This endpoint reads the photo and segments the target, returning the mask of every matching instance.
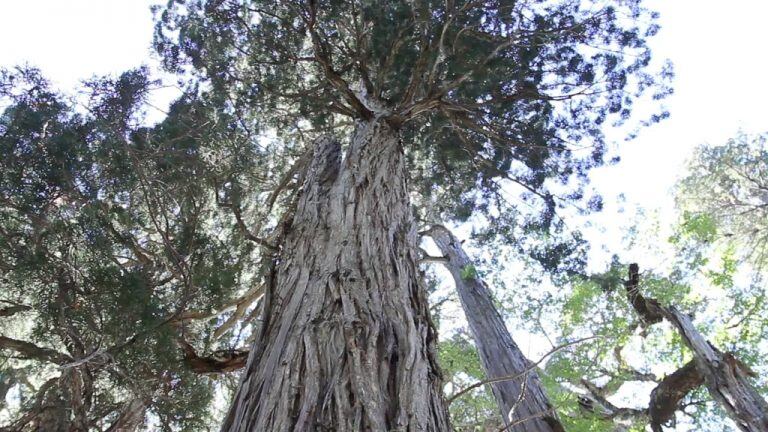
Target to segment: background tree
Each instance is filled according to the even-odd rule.
[[[466,254],[459,239],[445,227],[441,225],[434,225],[426,232],[434,241],[442,255],[438,260],[442,262],[450,272],[476,347],[478,356],[486,375],[485,381],[489,383],[496,401],[506,429],[513,431],[564,431],[552,404],[543,389],[533,363],[527,359],[513,339],[496,307],[490,290],[475,270],[474,263]],[[448,399],[450,403],[473,388],[469,386],[464,389],[457,391]]]
[[[668,242],[660,242],[658,232],[648,228],[653,223],[636,223],[629,240],[631,249],[649,248],[650,255],[672,253],[665,266],[646,271],[639,277],[641,298],[653,298],[663,306],[671,305],[691,316],[694,330],[716,347],[715,352],[737,365],[745,365],[743,389],[754,385],[759,396],[766,398],[764,350],[760,341],[764,340],[766,325],[763,298],[766,287],[756,241],[763,219],[751,217],[760,210],[758,185],[765,181],[766,171],[761,169],[763,141],[740,136],[724,146],[699,147],[677,190],[680,220]],[[605,273],[569,281],[556,290],[531,295],[534,299],[525,301],[535,306],[525,310],[523,316],[537,316],[543,314],[538,305],[547,305],[543,315],[561,317],[554,325],[542,326],[550,338],[571,337],[596,333],[603,336],[595,343],[586,343],[559,354],[548,364],[544,375],[577,394],[562,393],[563,401],[572,401],[561,408],[566,423],[572,419],[568,412],[595,411],[596,416],[578,416],[574,422],[608,428],[606,420],[613,420],[629,428],[642,428],[656,421],[656,427],[704,430],[736,429],[736,425],[725,419],[729,413],[706,391],[704,377],[697,369],[693,354],[676,328],[661,324],[650,325],[664,318],[659,314],[653,319],[639,319],[637,310],[625,297],[626,265],[616,258]],[[628,394],[649,396],[627,398]],[[640,310],[648,309],[643,299]]]
[[[718,243],[719,247],[738,253],[734,258],[746,261],[757,269],[763,269],[768,259],[768,228],[766,224],[768,220],[768,152],[765,135],[749,135],[741,132],[721,146],[700,146],[689,163],[687,175],[679,182],[677,197],[678,206],[683,212],[683,230],[688,234],[687,239],[701,243]]]

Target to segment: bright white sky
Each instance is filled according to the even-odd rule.
[[[145,63],[149,55],[152,36],[152,17],[148,6],[154,2],[139,0],[0,0],[0,65],[6,67],[25,62],[41,68],[47,77],[53,80],[65,90],[74,88],[81,79],[109,73],[118,73]]]
[[[650,0],[648,6],[660,12],[662,30],[651,44],[656,59],[672,59],[676,73],[674,84],[675,94],[666,101],[671,118],[643,131],[635,141],[621,143],[622,137],[615,137],[620,144],[621,163],[613,167],[602,169],[592,176],[594,184],[606,197],[605,213],[592,218],[595,225],[605,227],[606,233],[598,239],[590,235],[590,239],[610,244],[624,235],[621,224],[629,215],[616,215],[617,204],[609,198],[623,192],[627,198],[626,210],[636,205],[649,210],[659,210],[661,226],[673,223],[671,190],[693,148],[700,144],[720,144],[741,129],[749,134],[768,131],[766,103],[768,95],[768,56],[764,55],[768,29],[764,21],[768,14],[768,2],[755,0],[735,0],[726,4],[709,0]],[[642,250],[633,250],[626,255],[627,259],[653,266],[661,264],[655,257],[644,255]]]

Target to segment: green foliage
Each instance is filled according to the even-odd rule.
[[[559,0],[546,5],[536,1],[473,2],[469,0],[412,2],[406,1],[369,2],[247,0],[199,1],[171,1],[156,10],[155,46],[169,71],[189,71],[250,131],[274,130],[288,147],[327,131],[348,137],[351,121],[381,115],[400,127],[420,216],[426,223],[482,216],[489,235],[521,249],[552,268],[559,268],[576,246],[569,240],[536,248],[520,237],[551,232],[557,209],[577,201],[586,212],[600,210],[600,197],[584,197],[588,170],[604,164],[607,150],[600,127],[607,123],[621,124],[630,119],[634,102],[645,94],[659,100],[670,92],[671,67],[649,71],[651,53],[646,41],[658,31],[657,16],[636,0],[611,3]],[[508,204],[507,192],[526,205]],[[649,120],[657,121],[667,117],[663,109]]]
[[[8,336],[53,349],[74,360],[93,357],[72,371],[94,386],[83,405],[71,407],[80,414],[115,419],[121,406],[134,398],[147,399],[163,430],[198,430],[211,419],[203,415],[213,398],[209,383],[188,370],[177,343],[180,335],[197,345],[201,354],[243,342],[237,339],[213,341],[207,337],[215,328],[207,323],[186,323],[183,330],[169,325],[179,313],[190,310],[215,311],[259,276],[243,269],[258,266],[259,254],[242,236],[229,211],[221,209],[221,200],[230,198],[217,190],[223,182],[253,184],[253,194],[260,193],[253,174],[269,161],[241,143],[225,114],[219,112],[201,95],[187,94],[173,105],[167,119],[152,128],[141,124],[139,112],[151,84],[144,69],[128,72],[119,77],[92,80],[86,86],[89,103],[84,113],[69,104],[66,97],[55,93],[35,69],[20,69],[0,73],[0,98],[4,109],[0,115],[0,287],[2,304],[25,305],[29,310],[18,315],[23,325],[8,329]],[[46,380],[58,374],[35,354],[29,358],[47,367],[32,369],[21,367],[28,362],[4,351],[4,370],[15,370],[15,382]],[[65,381],[59,382],[39,398],[67,391]],[[34,420],[34,403],[29,417],[25,421]]]
[[[463,280],[470,280],[476,278],[478,274],[476,269],[474,265],[470,264],[469,264],[461,268],[461,273],[460,275]]]
[[[711,270],[707,272],[707,275],[713,285],[722,288],[728,288],[734,285],[734,278],[738,270],[737,265],[737,260],[733,248],[728,248],[722,255],[720,258],[721,267],[717,270]]]
[[[678,199],[681,221],[669,242],[676,252],[675,259],[667,264],[669,271],[644,270],[640,275],[642,295],[690,313],[699,330],[721,350],[730,352],[758,373],[753,383],[766,395],[765,371],[765,332],[767,324],[764,300],[766,287],[757,240],[763,221],[759,189],[768,175],[764,167],[764,140],[760,138],[751,141],[742,135],[720,148],[699,148],[687,178],[680,183]],[[589,384],[605,395],[621,398],[645,382],[649,391],[664,374],[668,374],[692,358],[678,332],[665,323],[644,327],[630,306],[623,284],[628,266],[616,258],[606,272],[585,278],[578,277],[558,286],[560,291],[549,297],[550,316],[558,318],[549,328],[548,338],[565,338],[594,334],[600,338],[554,355],[546,366],[545,381],[548,390],[570,430],[608,430],[611,426],[598,416],[592,415],[573,400],[573,391],[590,394]],[[683,402],[687,416],[678,415],[678,421],[697,430],[712,431],[727,429],[726,414],[711,398],[703,386],[688,394]],[[641,415],[634,417],[630,430],[643,430],[648,420]],[[623,408],[645,409],[643,402],[625,399]]]
[[[717,227],[716,222],[713,216],[709,214],[694,214],[686,210],[683,214],[683,220],[681,224],[681,233],[686,236],[705,243],[715,240],[717,233]]]
[[[683,213],[682,232],[692,236],[692,242],[706,244],[712,242],[734,247],[739,261],[744,260],[759,269],[766,264],[768,237],[766,237],[768,216],[768,149],[765,135],[749,135],[740,132],[736,137],[719,146],[700,146],[689,163],[687,174],[678,184],[677,203]]]
[[[439,361],[443,372],[445,382],[451,393],[455,393],[487,377],[480,363],[479,356],[473,344],[463,334],[456,334],[450,339],[440,342],[438,346]],[[452,420],[457,431],[476,431],[485,430],[484,427],[496,425],[496,428],[500,427],[500,418],[495,400],[486,385],[474,390],[453,401],[449,407]]]

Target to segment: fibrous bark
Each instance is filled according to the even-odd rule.
[[[222,430],[227,431],[441,431],[450,430],[435,350],[436,332],[428,314],[426,292],[417,264],[417,237],[409,204],[404,155],[396,131],[382,121],[359,122],[342,163],[339,141],[322,137],[316,144],[290,228],[279,256],[274,281],[268,285],[265,301],[262,332],[255,343],[240,386]]]
[[[109,426],[106,432],[129,432],[134,431],[143,426],[146,411],[148,405],[148,401],[142,398],[138,398],[127,401],[121,410],[117,420]]]
[[[468,270],[473,264],[464,251],[459,240],[443,226],[436,225],[429,230],[429,234],[447,259],[444,263],[453,276],[457,292],[476,345],[481,363],[489,378],[522,375],[522,378],[499,381],[490,385],[508,430],[518,432],[557,432],[564,431],[543,389],[537,374],[531,367],[531,362],[526,358],[509,333],[503,320],[493,303],[492,294],[483,281]]]
[[[243,368],[246,364],[249,353],[247,351],[235,350],[228,350],[220,351],[211,356],[199,356],[191,344],[179,337],[178,342],[184,354],[184,362],[193,372],[203,374],[231,372]]]
[[[732,353],[723,353],[712,344],[696,329],[688,315],[682,313],[673,306],[663,306],[657,300],[643,297],[639,292],[639,265],[631,264],[629,268],[629,278],[624,284],[634,309],[647,323],[660,322],[659,317],[665,319],[675,327],[687,347],[691,350],[696,371],[698,377],[688,369],[692,367],[690,363],[673,374],[680,377],[671,383],[663,381],[657,389],[652,392],[649,413],[652,417],[652,426],[656,432],[661,430],[661,420],[668,421],[686,393],[694,388],[694,380],[703,381],[712,397],[743,432],[768,432],[768,405],[747,379],[753,372],[736,358]],[[650,410],[655,410],[659,417],[655,420]],[[664,399],[669,392],[674,392],[674,397]],[[670,384],[676,384],[678,388],[672,389]]]

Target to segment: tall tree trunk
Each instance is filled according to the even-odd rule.
[[[493,303],[491,292],[482,280],[468,270],[474,265],[462,248],[461,243],[449,230],[442,226],[437,225],[431,228],[429,233],[447,260],[445,264],[453,276],[457,292],[476,345],[482,365],[489,379],[528,373],[522,378],[501,381],[491,384],[492,390],[508,430],[518,432],[559,432],[564,431],[542,387],[535,370],[530,370],[531,363],[524,355],[510,335],[502,318]]]
[[[238,391],[222,431],[447,431],[450,427],[441,388],[441,378],[436,359],[436,332],[429,316],[426,292],[417,264],[417,237],[409,202],[404,155],[397,132],[384,122],[375,120],[357,125],[343,163],[339,142],[326,137],[317,141],[291,227],[277,264],[276,279],[267,292],[263,330],[253,348]]]

